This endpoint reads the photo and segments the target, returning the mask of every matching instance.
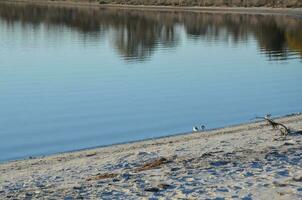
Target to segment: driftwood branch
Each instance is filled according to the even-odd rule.
[[[278,129],[283,135],[286,135],[290,133],[291,132],[289,128],[283,124],[278,122],[276,122],[268,117],[255,117],[258,119],[263,119],[267,121],[269,125],[271,125],[274,129]]]

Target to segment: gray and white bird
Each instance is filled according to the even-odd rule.
[[[198,127],[196,126],[193,127],[193,132],[195,132],[199,131]]]
[[[192,130],[194,131],[192,132],[196,132],[202,130],[200,131],[204,131],[206,127],[204,126],[206,125],[201,125],[200,127],[196,126],[194,126]]]

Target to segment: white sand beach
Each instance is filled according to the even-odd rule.
[[[280,132],[267,125],[264,121],[220,129],[139,142],[49,156],[24,160],[8,162],[0,165],[0,199],[7,199],[155,199],[289,199],[302,199],[302,133],[302,115],[294,115],[275,120],[289,126],[293,132],[285,137],[280,136]]]

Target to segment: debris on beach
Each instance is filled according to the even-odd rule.
[[[147,163],[140,167],[135,170],[137,172],[139,172],[148,170],[155,169],[161,166],[161,165],[166,164],[170,162],[169,160],[163,157],[158,159],[157,159],[151,162]]]
[[[114,178],[118,176],[118,174],[114,173],[106,173],[102,174],[98,174],[89,178],[85,179],[88,181],[95,180],[107,179],[110,178]]]
[[[277,122],[272,119],[271,120],[271,116],[272,115],[268,114],[264,117],[257,117],[255,118],[262,119],[263,119],[268,122],[269,125],[272,126],[273,129],[278,130],[280,131],[281,135],[285,136],[286,135],[290,134],[291,132],[291,130],[286,126],[282,123]]]
[[[60,154],[37,159],[30,159],[0,164],[0,199],[122,199],[134,200],[139,199],[269,199],[302,199],[302,134],[297,134],[293,131],[286,136],[286,140],[271,140],[274,130],[260,122],[209,131],[199,134],[191,134],[115,146],[84,151]],[[302,124],[302,115],[277,119],[279,123],[285,124],[295,130],[301,130]]]

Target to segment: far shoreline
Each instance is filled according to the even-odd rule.
[[[142,11],[148,11],[171,12],[193,12],[214,13],[249,14],[259,14],[266,15],[264,14],[275,15],[286,15],[300,17],[302,18],[302,7],[295,7],[290,8],[280,7],[248,7],[214,6],[205,6],[207,7],[199,6],[170,6],[148,5],[142,5],[120,4],[102,4],[95,2],[83,2],[63,1],[51,0],[53,1],[35,0],[11,0],[7,1],[3,0],[0,0],[1,3],[14,3],[27,4],[42,5],[53,6],[76,7],[85,7],[107,9],[135,10]]]

